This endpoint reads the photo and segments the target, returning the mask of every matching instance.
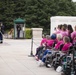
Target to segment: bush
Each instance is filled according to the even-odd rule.
[[[32,37],[32,32],[31,28],[26,28],[25,31],[25,38],[27,39],[31,39]]]

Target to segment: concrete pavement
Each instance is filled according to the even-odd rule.
[[[0,75],[59,75],[61,74],[56,72],[52,69],[54,68],[47,68],[44,66],[45,67],[40,67],[38,66],[38,62],[36,61],[34,57],[28,57],[29,53],[30,55],[31,45],[31,40],[20,40],[8,39],[4,39],[4,43],[2,44],[0,44]],[[33,48],[33,52],[35,55],[35,50],[38,45],[35,44],[37,44],[37,40],[33,45],[34,46]]]

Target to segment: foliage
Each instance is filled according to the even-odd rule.
[[[0,0],[0,19],[4,24],[5,25],[5,29],[9,29],[13,28],[13,20],[19,18],[17,17],[22,17],[20,18],[25,19],[26,23],[26,27],[30,28],[33,27],[31,28],[36,27],[36,28],[38,27],[42,27],[44,30],[49,29],[50,29],[50,17],[53,16],[76,16],[76,3],[73,3],[72,0]]]
[[[25,31],[25,38],[27,39],[31,39],[32,37],[32,33],[31,35],[32,32],[30,28],[26,28]]]

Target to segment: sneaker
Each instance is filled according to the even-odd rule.
[[[50,68],[53,66],[49,64],[47,66]]]
[[[56,70],[56,72],[61,72],[62,70],[62,66],[58,66]]]
[[[40,66],[40,67],[44,65],[44,63],[40,60],[39,59],[38,66]]]

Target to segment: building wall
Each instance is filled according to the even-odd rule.
[[[71,16],[53,16],[55,17],[51,17],[50,20],[50,36],[53,32],[54,34],[54,28],[58,26],[60,24],[71,24],[74,30],[74,26],[76,25],[76,15],[75,17]]]

